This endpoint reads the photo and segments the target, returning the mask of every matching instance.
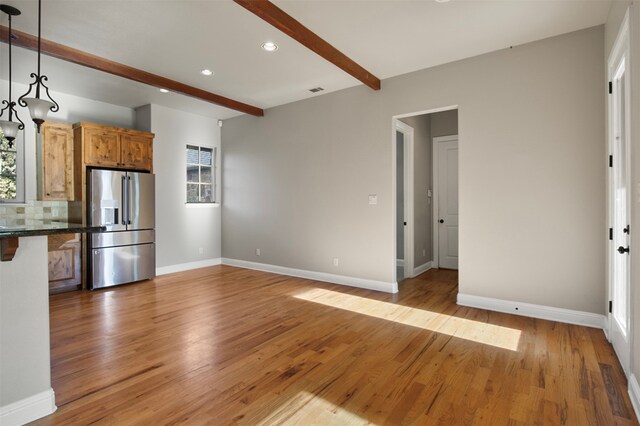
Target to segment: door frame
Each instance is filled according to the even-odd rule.
[[[399,120],[395,120],[395,128],[394,137],[396,150],[394,150],[394,168],[396,164],[397,152],[397,142],[396,137],[398,132],[403,133],[403,146],[404,150],[403,161],[404,176],[403,176],[404,198],[404,209],[407,225],[403,227],[404,233],[404,278],[411,278],[413,275],[414,253],[414,231],[413,233],[414,222],[414,128]],[[395,251],[396,267],[397,269],[397,233],[395,236],[395,243],[396,247]],[[397,213],[397,193],[394,198]],[[397,182],[397,169],[394,174]]]
[[[397,253],[396,249],[397,241],[397,230],[396,232],[397,218],[397,196],[396,192],[397,178],[396,159],[397,161],[396,144],[396,123],[399,119],[453,110],[458,110],[459,124],[460,122],[460,109],[457,104],[447,106],[396,115],[392,116],[391,125],[392,165],[391,196],[392,200],[391,207],[391,212],[393,236],[393,243],[391,251],[392,260],[391,264],[393,281],[397,284]],[[413,230],[413,211],[411,217],[411,222],[408,221],[408,227],[410,222]],[[413,269],[410,275],[405,276],[408,278],[415,276]],[[458,129],[460,134],[460,123]],[[411,177],[413,183],[413,173]],[[413,239],[413,231],[411,236]],[[412,258],[413,260],[413,251]]]
[[[438,175],[439,169],[439,158],[438,151],[439,143],[455,141],[458,142],[458,150],[459,148],[459,139],[457,134],[453,135],[434,137],[432,140],[432,170],[433,174],[432,179],[432,185],[433,215],[432,213],[433,245],[432,251],[433,253],[433,268],[439,268],[439,234],[438,211],[439,205],[439,191],[438,187],[439,181]]]
[[[625,66],[625,100],[627,104],[625,108],[625,132],[627,136],[625,141],[626,163],[627,173],[625,177],[628,194],[627,215],[629,222],[631,221],[631,206],[633,199],[631,181],[631,125],[630,82],[631,60],[629,18],[629,9],[627,9],[607,62],[607,76],[609,83],[613,81],[618,70],[621,56],[624,56]],[[633,343],[633,322],[631,316],[632,289],[630,276],[631,268],[631,260],[629,264],[627,282],[627,316],[628,321],[627,334],[627,344],[623,353],[619,353],[613,348],[627,377],[630,372]],[[613,288],[615,256],[620,256],[615,247],[615,240],[607,240],[607,303],[613,300]],[[613,200],[612,188],[615,183],[614,168],[608,166],[607,189],[607,222],[612,229],[615,215],[615,204]],[[615,143],[614,118],[614,96],[608,95],[607,131],[608,147],[608,154],[613,156]],[[605,329],[608,340],[613,343],[615,320],[607,308],[607,325]],[[631,246],[631,235],[628,235],[629,241]]]

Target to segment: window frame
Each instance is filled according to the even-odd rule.
[[[25,204],[25,163],[24,130],[19,132],[14,142],[16,157],[15,163],[16,165],[16,197],[13,199],[8,199],[0,198],[0,205]],[[3,135],[1,139],[5,139]]]
[[[186,144],[185,155],[185,176],[185,205],[190,206],[201,206],[214,205],[218,204],[216,195],[217,193],[217,146],[205,146],[193,144]],[[198,184],[199,192],[198,197],[200,201],[188,201],[188,185],[193,185]],[[198,181],[188,181],[188,168],[191,166],[198,166]],[[211,185],[211,201],[202,201],[202,194],[201,190],[204,185]],[[211,150],[211,165],[203,164],[201,162],[201,154],[202,150]],[[202,167],[211,167],[211,184],[202,181]],[[198,151],[198,163],[189,163],[188,153],[190,149],[197,149]]]

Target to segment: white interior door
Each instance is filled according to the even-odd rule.
[[[631,351],[630,332],[630,258],[629,254],[630,234],[630,161],[629,148],[630,106],[628,26],[623,25],[609,61],[609,74],[611,85],[609,100],[609,147],[612,157],[610,163],[609,194],[609,216],[611,225],[609,259],[609,290],[610,300],[609,327],[609,337],[624,370],[629,373]]]
[[[437,258],[438,268],[458,269],[458,140],[457,136],[434,138],[434,147],[437,155],[436,168],[437,208],[436,212],[437,228]]]

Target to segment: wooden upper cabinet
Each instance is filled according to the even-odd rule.
[[[89,166],[148,171],[152,171],[153,143],[154,134],[140,131],[106,126],[90,123],[81,122],[74,125],[76,148],[80,147],[82,151],[81,166]]]
[[[39,157],[40,165],[39,199],[46,200],[71,201],[74,199],[73,140],[72,126],[66,124],[47,121],[43,124]]]
[[[153,139],[146,135],[140,135],[122,134],[120,137],[120,143],[121,163],[122,167],[127,168],[141,170],[152,170],[152,162],[153,154],[152,147]]]
[[[86,128],[84,131],[84,162],[88,165],[108,167],[113,167],[115,168],[120,166],[120,142],[118,132],[104,128]]]

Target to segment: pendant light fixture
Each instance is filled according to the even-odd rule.
[[[39,133],[40,127],[47,117],[48,111],[57,112],[60,106],[53,99],[49,93],[49,89],[43,82],[48,81],[48,77],[41,74],[41,4],[42,0],[38,0],[38,41],[37,64],[37,74],[33,73],[30,76],[35,79],[29,86],[28,91],[18,99],[19,106],[28,107],[32,119],[36,124]],[[45,93],[49,100],[39,98],[41,87],[45,88]],[[31,92],[35,84],[35,97],[27,97]]]
[[[24,124],[19,117],[15,108],[16,103],[12,99],[12,16],[16,16],[21,14],[20,10],[8,5],[2,4],[0,6],[0,10],[8,15],[9,25],[9,35],[8,39],[9,53],[9,82],[8,101],[3,99],[2,104],[6,106],[0,110],[0,118],[6,110],[8,113],[8,120],[0,120],[0,128],[1,128],[5,138],[9,141],[9,147],[13,146],[13,142],[19,130],[24,130]],[[17,122],[13,121],[14,114]]]

